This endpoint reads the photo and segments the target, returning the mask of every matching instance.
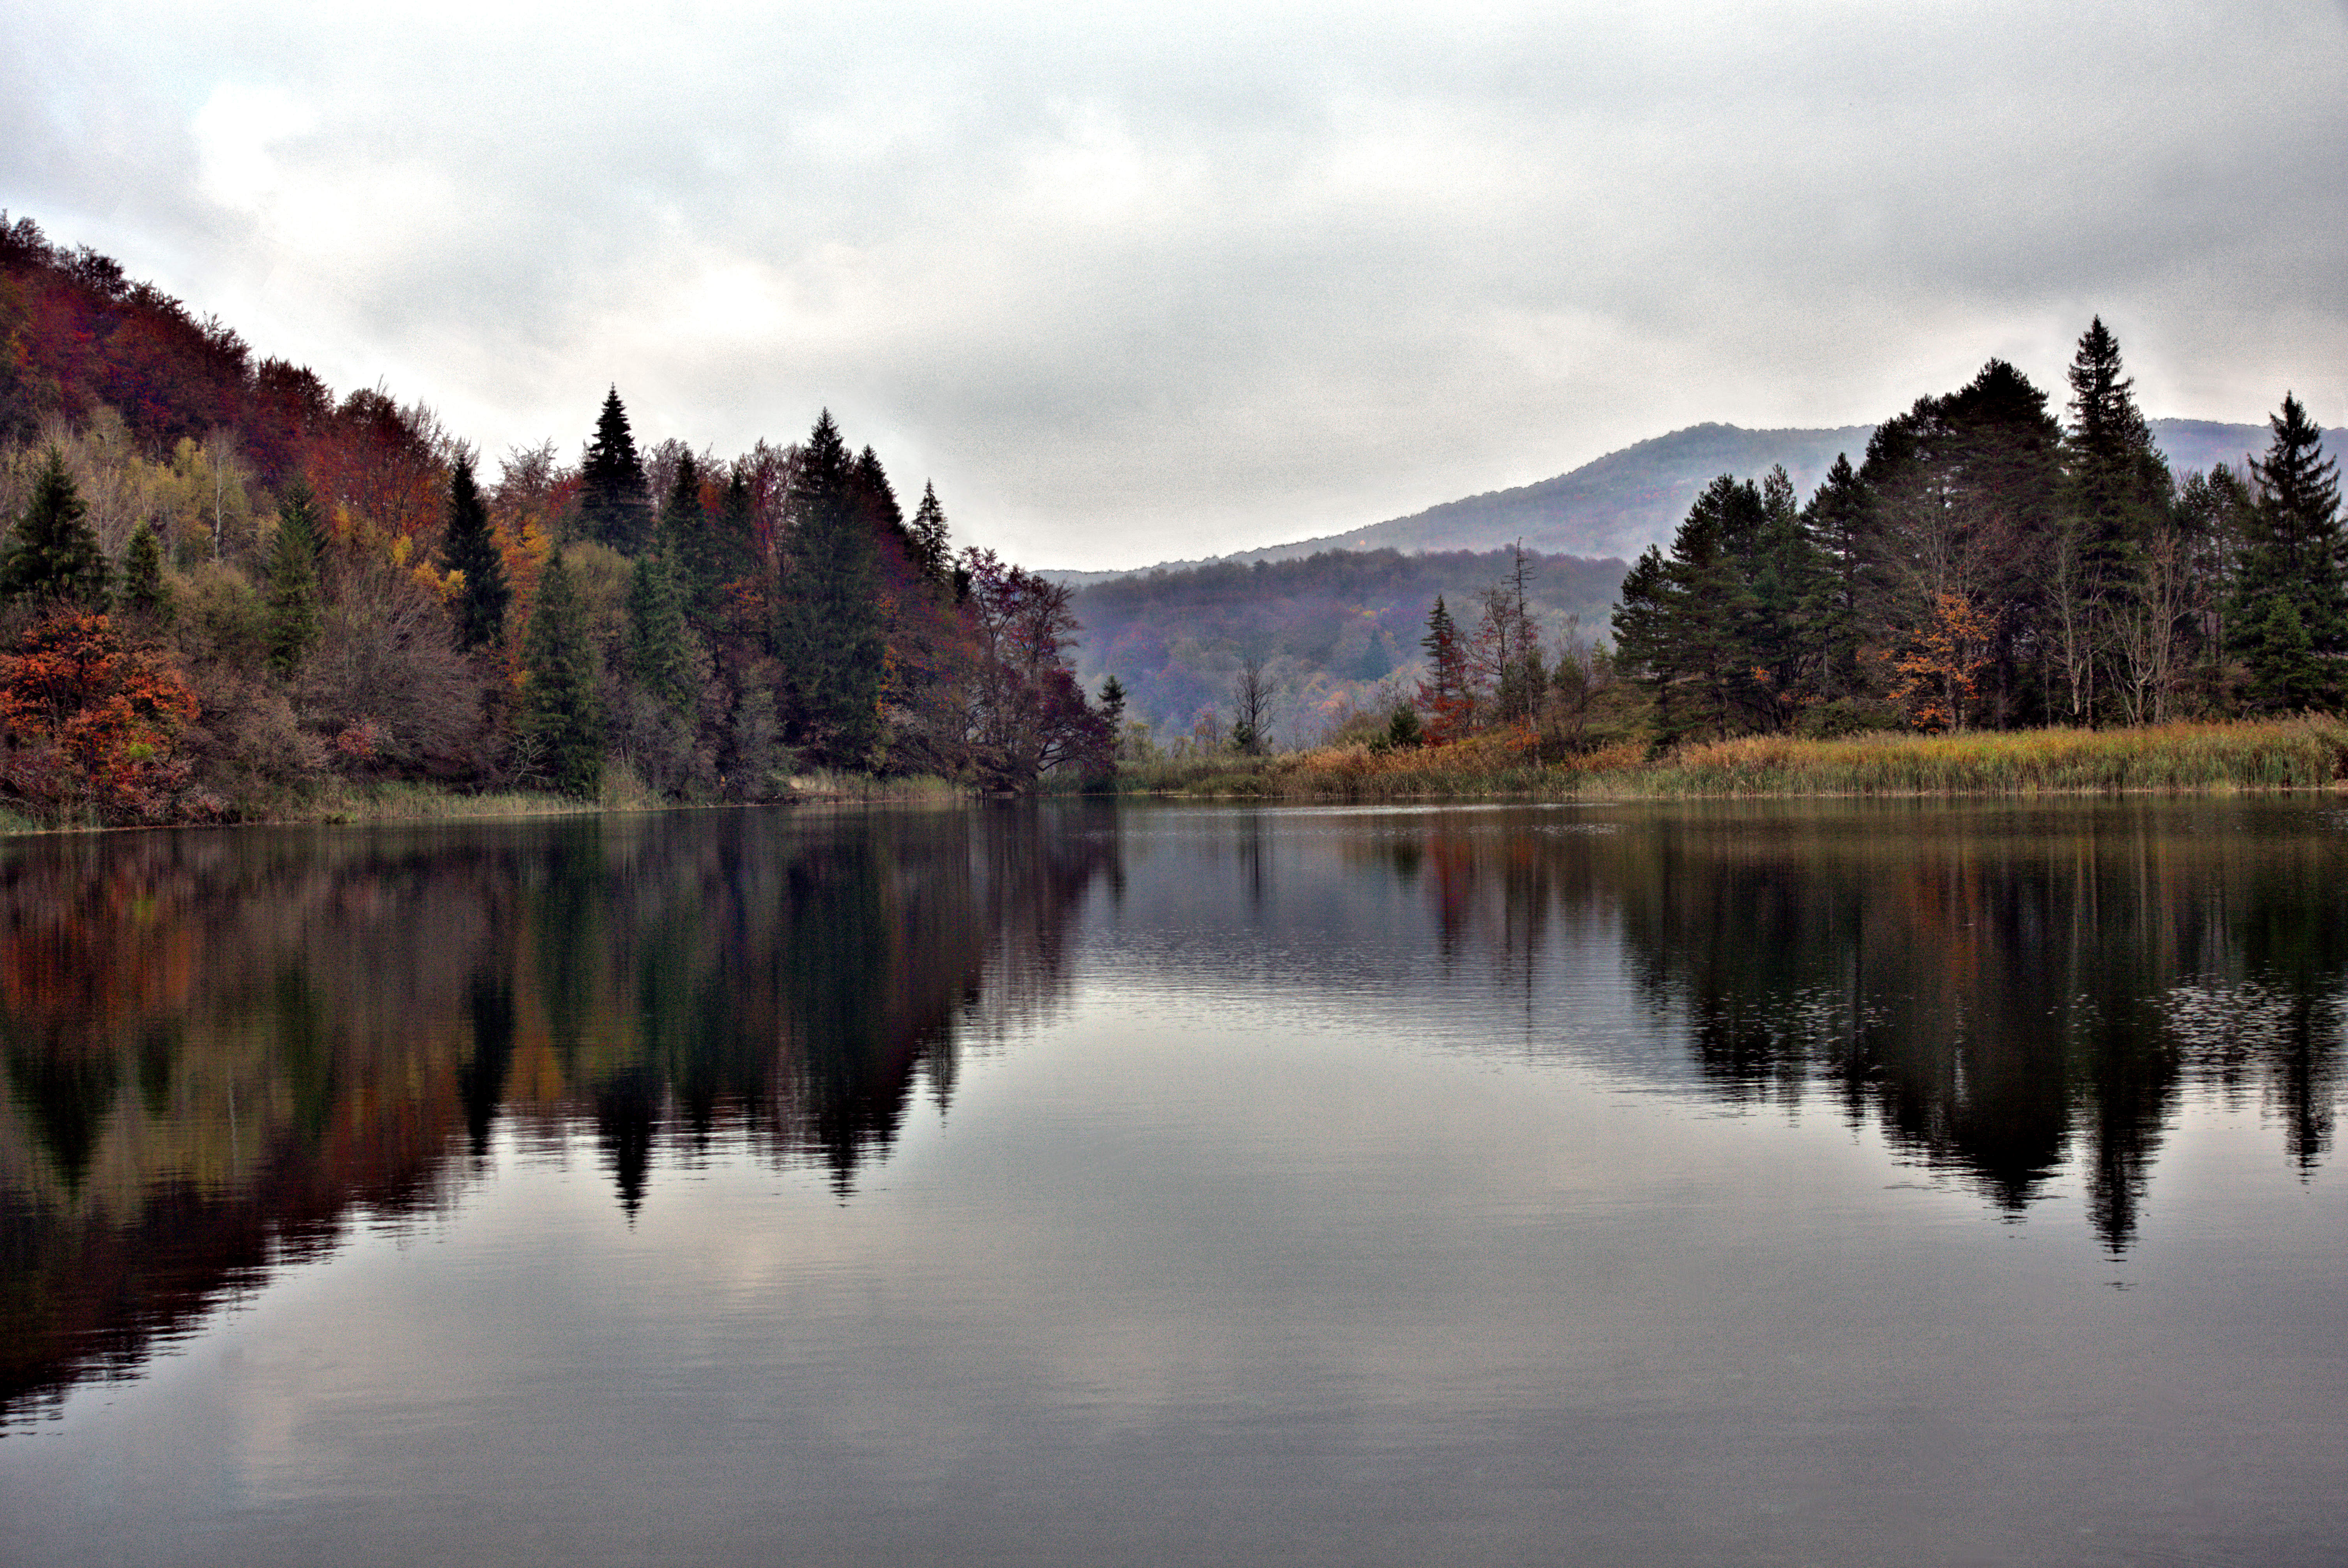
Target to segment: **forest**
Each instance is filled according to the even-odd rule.
[[[2302,402],[2285,394],[2263,458],[2173,475],[2137,405],[2117,341],[2098,317],[2080,338],[2068,374],[2067,421],[2051,413],[2047,395],[2011,364],[1993,360],[1963,388],[1918,402],[1875,430],[1857,468],[1844,456],[1805,503],[1778,470],[1757,482],[1723,476],[1698,497],[1667,552],[1651,548],[1625,578],[1614,618],[1616,672],[1644,691],[1659,740],[1776,733],[1827,734],[1891,726],[1945,732],[2157,724],[2170,720],[2335,711],[2347,694],[2348,604],[2336,466]]]
[[[1272,696],[1264,727],[1287,743],[1311,744],[1360,711],[1388,709],[1420,671],[1420,627],[1430,601],[1440,595],[1460,603],[1513,570],[1514,551],[1451,550],[1408,554],[1387,549],[1331,550],[1302,559],[1233,561],[1130,574],[1078,588],[1073,604],[1084,626],[1077,658],[1079,675],[1092,687],[1113,673],[1126,693],[1129,717],[1149,723],[1159,746],[1224,732],[1233,682],[1252,660]],[[1625,566],[1620,561],[1527,553],[1528,611],[1552,651],[1571,651],[1602,630]]]
[[[1076,684],[1070,590],[977,548],[953,549],[944,507],[929,486],[908,512],[876,452],[852,449],[827,411],[803,439],[722,458],[674,439],[640,448],[617,388],[610,389],[575,463],[552,442],[507,452],[489,477],[475,449],[424,407],[373,387],[339,397],[309,368],[255,354],[241,337],[92,251],[53,244],[31,219],[0,217],[0,515],[13,521],[0,560],[0,805],[33,821],[230,821],[280,811],[328,787],[416,780],[455,792],[535,791],[633,803],[772,799],[809,773],[923,776],[997,791],[1106,771],[1120,719]]]
[[[1963,388],[1920,400],[1872,431],[1857,467],[1842,454],[1806,501],[1780,466],[1758,479],[1723,474],[1699,494],[1668,549],[1650,546],[1622,580],[1611,619],[1612,647],[1548,651],[1519,569],[1455,608],[1438,598],[1426,620],[1425,678],[1391,715],[1387,744],[1515,732],[1544,756],[1639,742],[1650,751],[1749,734],[1827,738],[1875,731],[1943,733],[2157,725],[2178,721],[2335,712],[2348,698],[2348,540],[2342,537],[2337,466],[2303,405],[2289,393],[2270,420],[2265,456],[2173,474],[2136,401],[2116,340],[2098,317],[2076,343],[2065,420],[2014,365],[1993,359]]]

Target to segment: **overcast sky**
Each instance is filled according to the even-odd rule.
[[[826,404],[911,494],[934,477],[959,534],[1039,566],[1130,566],[1328,532],[1558,473],[1630,442],[1709,419],[1762,427],[1872,422],[2004,355],[2056,393],[2073,341],[2097,311],[2117,333],[2148,414],[2254,421],[2293,387],[2324,425],[2348,424],[2348,4],[1520,5],[930,6],[322,7],[13,0],[0,30],[0,205],[98,249],[333,383],[422,398],[489,454],[551,436],[573,453],[615,381],[644,440],[676,435],[728,456],[759,437],[795,439]]]

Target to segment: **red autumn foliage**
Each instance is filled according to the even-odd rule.
[[[178,734],[198,715],[198,702],[176,667],[163,654],[126,645],[107,617],[67,610],[35,621],[0,660],[0,793],[39,814],[50,815],[79,808],[109,822],[157,821],[169,814],[173,793],[186,782],[187,765],[175,755]]]

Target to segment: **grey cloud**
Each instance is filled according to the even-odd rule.
[[[93,12],[39,3],[15,23],[0,199],[232,319],[263,348],[430,399],[484,445],[582,435],[602,384],[618,380],[645,428],[731,449],[798,432],[828,402],[903,476],[934,475],[965,533],[1044,562],[1120,565],[1352,526],[1464,493],[1541,477],[1632,440],[1706,418],[1765,425],[1872,420],[2005,353],[2051,388],[2088,313],[2115,322],[2153,412],[2251,419],[2295,384],[2329,421],[2348,414],[2342,303],[2348,26],[2340,9],[1699,6],[1669,11],[1245,6],[1010,15],[955,6],[464,15],[337,26],[299,10]],[[194,128],[223,87],[290,106],[239,197]]]

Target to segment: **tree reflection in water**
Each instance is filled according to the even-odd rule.
[[[1638,989],[1652,1014],[1679,1033],[1712,1092],[1730,1102],[1797,1104],[1823,1094],[1855,1122],[1874,1118],[1903,1151],[2017,1212],[2044,1194],[2068,1160],[2078,1158],[2094,1227],[2116,1253],[2130,1244],[2151,1163],[2188,1083],[2208,1082],[2234,1102],[2257,1096],[2281,1122],[2290,1157],[2309,1167],[2330,1148],[2348,988],[2348,844],[2299,806],[2161,803],[2109,805],[1673,806],[1529,831],[1480,832],[1462,818],[1387,848],[1396,876],[1424,879],[1447,951],[1487,948],[1511,971],[1538,967],[1555,922],[1575,931],[1618,920]]]
[[[2159,1144],[2188,1091],[2268,1109],[2302,1169],[2330,1150],[2348,979],[2348,859],[2341,835],[2296,805],[1686,807],[1266,818],[1251,813],[1169,814],[1147,876],[1121,863],[1118,815],[1086,806],[846,814],[740,812],[437,828],[155,834],[14,841],[0,869],[0,1415],[37,1408],[80,1376],[126,1372],[226,1296],[335,1244],[353,1223],[434,1213],[489,1164],[501,1130],[527,1144],[587,1140],[633,1221],[670,1166],[726,1148],[822,1173],[843,1198],[898,1136],[914,1093],[951,1100],[958,1052],[1025,1026],[1070,990],[1076,917],[1096,885],[1195,931],[1235,983],[1304,988],[1305,954],[1345,952],[1335,984],[1411,973],[1409,1007],[1561,1025],[1573,1007],[1608,1006],[1640,1020],[1645,1071],[1731,1104],[1825,1104],[2017,1213],[2076,1167],[2096,1230],[2115,1252],[2130,1245]],[[1561,956],[1620,951],[1629,972],[1608,1002],[1549,982]],[[1282,877],[1322,878],[1315,897],[1285,897]]]
[[[1067,927],[1086,889],[1114,856],[1114,834],[1083,831],[1082,813],[1010,809],[857,814],[721,813],[458,828],[162,834],[18,842],[0,873],[0,1020],[9,1091],[0,1137],[0,1411],[38,1405],[81,1375],[126,1372],[223,1296],[334,1244],[355,1216],[395,1219],[435,1210],[487,1162],[500,1116],[535,1140],[586,1126],[630,1215],[642,1204],[664,1140],[689,1153],[731,1137],[785,1164],[819,1164],[844,1195],[862,1165],[890,1145],[917,1085],[945,1102],[962,1040],[990,1038],[1049,1006],[1066,989]]]

